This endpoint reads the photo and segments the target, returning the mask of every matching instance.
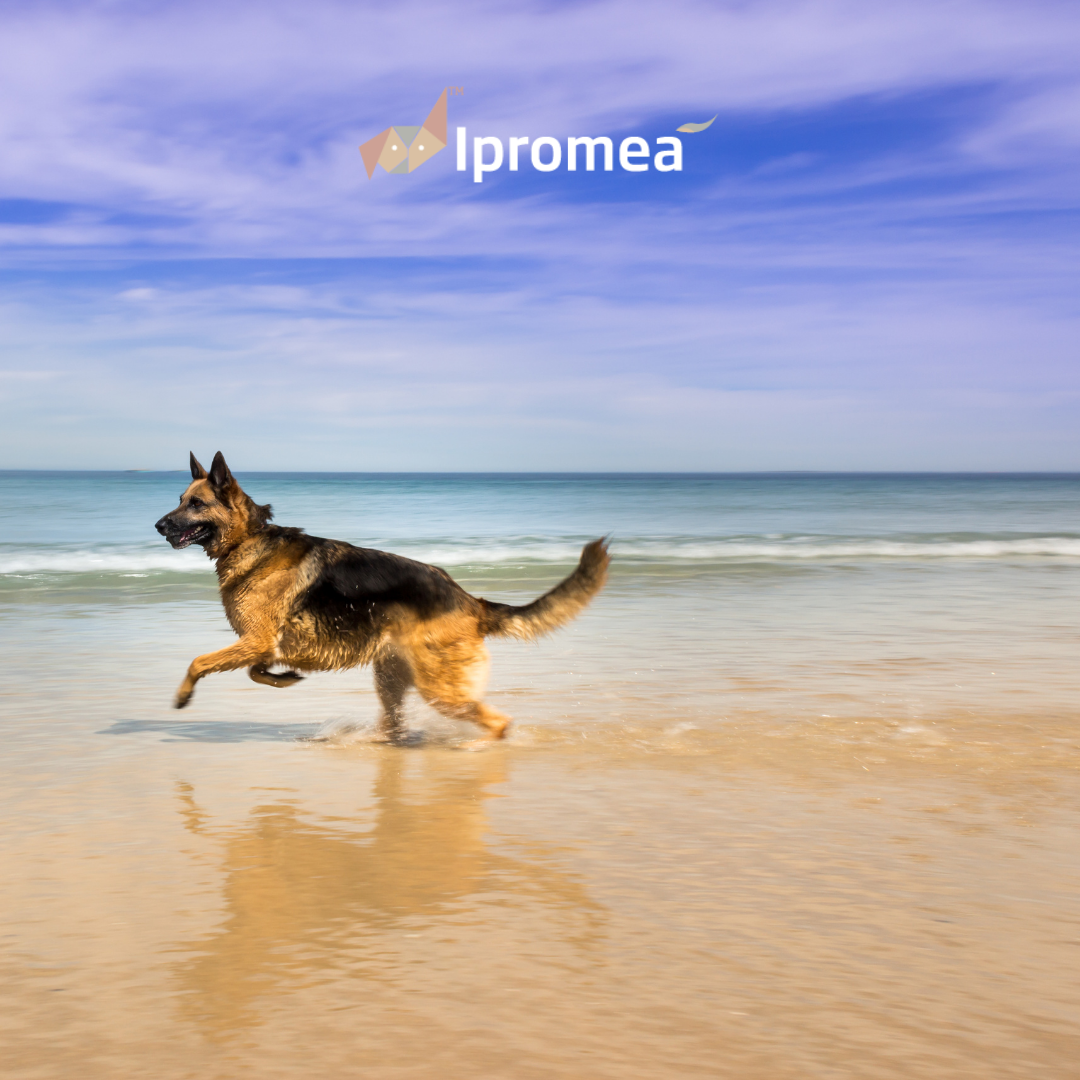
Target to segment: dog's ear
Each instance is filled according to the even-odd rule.
[[[235,482],[222,454],[219,450],[214,456],[208,478],[212,486],[221,491]]]
[[[190,467],[193,480],[203,479],[207,478],[207,472],[194,456],[193,451],[190,454]]]

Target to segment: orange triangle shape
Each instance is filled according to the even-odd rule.
[[[359,147],[369,179],[372,177],[374,169],[377,165],[384,146],[393,129],[388,128]]]
[[[445,145],[447,141],[447,92],[445,88],[440,97],[424,122],[423,126],[441,142]]]

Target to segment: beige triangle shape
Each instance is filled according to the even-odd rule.
[[[408,156],[408,148],[405,143],[392,128],[390,134],[380,155],[379,162],[387,172],[393,172],[398,165],[406,160]]]
[[[421,128],[413,142],[409,152],[409,172],[425,162],[446,146],[445,142],[439,140],[426,128]]]

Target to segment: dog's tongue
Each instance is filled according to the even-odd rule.
[[[196,526],[181,533],[177,543],[177,548],[183,548],[189,545],[194,537],[202,526]]]

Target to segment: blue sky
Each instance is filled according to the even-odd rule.
[[[1080,7],[1065,3],[909,2],[569,3],[316,3],[3,3],[0,18],[0,468],[173,468],[222,448],[237,469],[439,470],[1080,469],[1080,183]],[[448,84],[450,128],[489,136],[670,135],[679,124],[719,117],[705,133],[685,135],[682,173],[496,172],[479,185],[455,169],[453,145],[409,176],[366,176],[357,146],[392,123],[419,123]]]

